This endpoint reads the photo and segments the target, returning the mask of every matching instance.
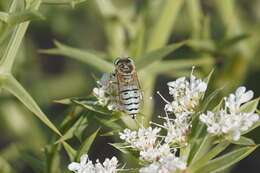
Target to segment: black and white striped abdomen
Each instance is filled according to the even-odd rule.
[[[139,113],[141,98],[141,94],[139,88],[135,85],[126,85],[121,87],[119,92],[121,100],[120,99],[121,105],[122,107],[125,112],[133,117],[134,117]]]

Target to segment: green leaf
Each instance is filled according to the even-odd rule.
[[[167,42],[173,29],[173,26],[177,18],[179,12],[184,2],[184,0],[164,0],[166,1],[162,1],[163,5],[160,11],[159,17],[155,20],[155,25],[153,26],[148,38],[148,42],[147,49],[148,52],[159,48],[165,45]]]
[[[201,112],[206,112],[204,111],[208,110],[208,108],[210,105],[218,95],[221,91],[222,90],[224,89],[222,88],[218,88],[220,89],[217,89],[211,93],[203,99],[202,104],[201,102],[202,107],[200,109]]]
[[[189,166],[188,170],[190,170],[187,172],[193,172],[205,165],[207,162],[216,156],[224,150],[230,145],[230,143],[226,141],[224,141],[220,143],[215,146],[207,153],[201,157],[199,159]]]
[[[0,70],[1,72],[10,73],[18,51],[21,44],[24,36],[29,25],[29,21],[22,23],[15,27],[15,29],[5,51],[4,50],[4,54],[0,61]],[[30,7],[35,10],[37,10],[38,9],[40,5],[40,1],[35,1],[35,3],[33,7]]]
[[[238,145],[252,145],[250,146],[256,145],[254,141],[251,139],[243,136],[242,135],[238,141],[231,141],[231,143]]]
[[[8,23],[8,20],[10,16],[9,17],[9,13],[3,12],[0,11],[0,21],[5,22],[3,23]]]
[[[60,157],[59,153],[61,146],[60,144],[55,144],[57,145],[50,145],[45,147],[44,150],[46,160],[45,163],[46,168],[45,166],[45,172],[52,173],[61,173],[60,164],[59,166],[60,162]]]
[[[212,53],[216,52],[217,49],[215,43],[211,40],[201,40],[191,39],[193,40],[188,40],[187,42],[187,46],[188,46],[196,50],[200,50],[201,52]]]
[[[84,154],[88,153],[89,150],[97,135],[100,129],[97,130],[87,138],[86,139],[81,145],[76,155],[76,160],[79,161],[80,157]]]
[[[208,135],[207,134],[204,138],[203,136],[203,139],[198,141],[198,145],[195,145],[198,147],[195,147],[195,151],[190,153],[194,153],[194,154],[189,156],[190,164],[191,164],[195,161],[202,157],[208,150],[211,145],[212,142],[214,138],[212,136]]]
[[[208,66],[212,66],[214,63],[214,59],[211,57],[200,57],[202,58],[181,59],[175,60],[171,60],[163,61],[153,64],[149,65],[146,69],[145,67],[145,72],[151,72],[155,74],[159,74],[171,71],[175,71],[186,68],[190,68],[193,66],[203,66],[207,65]]]
[[[8,19],[8,23],[12,25],[18,24],[26,21],[37,20],[42,20],[46,18],[39,12],[35,10],[24,10],[26,11],[18,12],[19,13],[10,14],[10,15]]]
[[[185,44],[185,41],[178,43],[174,43],[172,44],[150,52],[140,57],[136,63],[137,68],[140,69],[141,69],[151,64],[159,61],[171,53]]]
[[[81,116],[73,125],[73,126],[66,131],[63,135],[56,143],[62,142],[67,140],[73,137],[73,136],[76,132],[79,129],[84,128],[84,130],[87,126],[87,117],[83,116]]]
[[[72,98],[71,101],[77,105],[78,105],[89,110],[99,113],[106,115],[110,115],[113,113],[105,107],[103,106],[99,106],[101,105],[96,104],[96,102],[95,98],[90,98],[90,97],[88,98]]]
[[[109,131],[105,133],[99,135],[102,136],[111,136],[118,135],[118,133],[122,130],[111,130],[113,131]]]
[[[0,172],[7,173],[11,173],[12,171],[11,167],[7,161],[1,157],[0,158]]]
[[[9,13],[4,12],[0,12],[0,21],[7,23],[11,25],[14,25],[28,21],[34,20],[45,19],[43,15],[39,12],[35,10],[23,10],[25,11]]]
[[[251,100],[251,101],[246,103],[241,106],[240,111],[243,112],[252,113],[250,112],[255,112],[259,103],[259,100],[260,98],[255,98],[257,99]]]
[[[214,69],[212,69],[208,75],[203,81],[207,83],[208,85],[210,81],[214,72]]]
[[[114,130],[120,131],[122,128],[119,124],[107,119],[102,119],[97,117],[93,117],[104,126],[108,127]]]
[[[75,160],[76,154],[77,153],[75,149],[67,143],[63,141],[62,143],[65,150],[69,157],[71,162]]]
[[[20,101],[44,123],[51,129],[56,133],[61,136],[61,134],[57,128],[55,126],[47,117],[41,110],[37,104],[24,88],[22,86],[12,75],[8,75],[8,76],[3,84],[3,88],[7,90],[19,99]]]
[[[196,171],[194,172],[197,173],[207,173],[212,172],[210,173],[221,171],[229,167],[238,162],[247,156],[254,151],[257,147],[257,146],[248,147],[242,147],[234,150],[222,156],[217,158],[210,161],[202,167]]]
[[[53,5],[62,5],[66,4],[64,5],[68,4],[72,6],[72,7],[76,7],[74,6],[80,3],[87,1],[85,0],[43,0],[42,4],[43,3]]]
[[[114,68],[113,64],[107,61],[106,61],[97,55],[92,52],[84,50],[85,51],[76,48],[70,47],[61,43],[57,41],[54,42],[57,48],[42,50],[38,51],[41,53],[53,55],[61,55],[66,56],[84,63],[91,66],[92,67],[101,72],[112,72]]]
[[[202,8],[199,0],[190,0],[189,2],[184,5],[187,5],[188,12],[190,20],[189,21],[191,25],[192,38],[197,39],[201,38],[200,37],[201,30],[202,26],[202,19],[203,15],[202,12]]]
[[[42,161],[43,160],[41,160],[35,156],[27,152],[20,152],[20,153],[23,157],[23,161],[27,162],[27,165],[31,165],[29,166],[33,168],[35,172],[43,172],[44,170],[44,165]]]
[[[130,147],[126,147],[124,143],[109,143],[109,145],[110,145],[117,149],[124,154],[130,154],[130,152],[126,149]]]
[[[250,35],[248,34],[242,33],[244,34],[238,34],[240,35],[233,36],[230,38],[223,40],[225,41],[220,42],[218,46],[220,50],[221,49],[227,49],[244,40],[250,38]]]

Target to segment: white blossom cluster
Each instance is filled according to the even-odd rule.
[[[186,77],[181,77],[174,81],[170,82],[167,83],[167,84],[169,88],[169,93],[172,97],[173,98],[172,102],[167,102],[165,109],[167,111],[175,114],[176,115],[185,113],[187,115],[194,113],[195,110],[199,104],[199,102],[201,98],[204,94],[207,88],[207,83],[201,80],[202,79],[197,79],[193,74],[193,69],[192,71],[189,79],[184,78]]]
[[[219,110],[220,111],[215,112],[209,111],[205,114],[201,114],[200,117],[201,122],[205,123],[207,126],[207,131],[212,134],[217,135],[224,135],[231,138],[233,140],[239,140],[241,133],[247,131],[257,120],[258,122],[259,116],[254,112],[244,112],[241,108],[242,104],[243,104],[249,101],[253,98],[253,91],[246,91],[246,87],[239,87],[235,92],[234,94],[230,94],[228,97],[224,98],[224,107]]]
[[[104,73],[102,77],[99,81],[97,81],[98,86],[94,88],[93,87],[93,92],[94,96],[98,99],[97,104],[101,105],[102,106],[107,106],[108,109],[114,111],[119,110],[120,107],[117,102],[117,98],[116,94],[117,90],[117,86],[115,83],[115,77],[112,75],[108,73]]]
[[[117,171],[118,161],[116,157],[112,157],[111,159],[104,159],[106,160],[102,163],[101,163],[97,160],[95,164],[90,160],[89,159],[87,154],[83,155],[82,155],[80,159],[80,163],[74,162],[70,163],[68,167],[69,170],[74,172],[75,173],[116,173]]]
[[[207,83],[200,79],[196,78],[193,74],[193,69],[189,78],[181,77],[174,81],[167,83],[169,90],[169,94],[173,97],[171,102],[167,100],[162,96],[158,93],[163,99],[167,103],[164,108],[166,113],[165,122],[162,127],[167,130],[167,135],[165,139],[167,143],[179,144],[186,145],[186,139],[187,133],[190,127],[190,122],[192,114],[194,113],[200,102],[200,101],[204,94],[207,88]],[[170,119],[169,115],[173,115],[174,117]]]
[[[169,144],[170,143],[163,142],[163,140],[160,140],[161,138],[158,133],[159,133],[161,129],[157,127],[155,128],[150,127],[146,128],[142,127],[140,128],[136,131],[132,131],[126,128],[123,132],[119,133],[121,139],[125,141],[132,149],[138,150],[140,155],[140,159],[148,163],[147,165],[139,170],[140,173],[171,173],[177,170],[184,170],[186,167],[186,162],[182,160],[174,154],[176,150],[171,148]]]

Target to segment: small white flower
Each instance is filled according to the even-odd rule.
[[[126,129],[122,132],[119,133],[121,139],[127,141],[125,142],[129,143],[132,148],[140,150],[145,150],[154,146],[155,146],[157,137],[157,135],[160,131],[162,129],[158,128],[154,128],[154,129],[151,127],[146,128],[142,127],[143,128],[139,128],[138,131],[132,131],[128,129]]]
[[[81,156],[80,161],[80,163],[74,162],[70,163],[68,167],[69,170],[74,172],[75,173],[116,173],[117,171],[117,167],[118,161],[116,157],[112,157],[112,159],[107,159],[107,157],[103,163],[101,163],[97,160],[95,164],[91,163],[93,162],[89,160],[88,155],[84,154],[86,155]]]
[[[112,157],[111,159],[105,159],[105,160],[102,165],[98,160],[97,163],[95,165],[96,173],[116,173],[117,171],[117,167],[118,161],[116,157]]]
[[[157,162],[153,163],[152,163],[149,165],[140,169],[139,172],[142,173],[158,173],[160,169],[160,164]]]
[[[146,161],[153,162],[157,161],[161,158],[172,154],[171,151],[171,149],[169,145],[167,144],[162,144],[164,145],[159,145],[154,148],[149,148],[146,150],[140,152],[140,155],[141,159]]]
[[[230,94],[229,97],[226,98],[226,102],[225,103],[227,108],[229,108],[230,112],[239,112],[240,107],[243,103],[247,102],[253,98],[253,91],[250,90],[246,92],[246,88],[244,87],[239,87],[235,92],[235,94]]]
[[[116,111],[121,109],[120,106],[117,101],[117,97],[115,93],[117,92],[117,86],[115,83],[115,79],[113,75],[106,73],[104,73],[100,80],[101,81],[97,81],[98,86],[94,88],[93,89],[93,94],[97,99],[97,104],[101,105],[102,106],[107,106],[108,109]]]
[[[68,169],[71,171],[75,172],[76,173],[95,173],[95,169],[93,164],[92,161],[91,162],[88,158],[88,155],[82,155],[80,159],[80,163],[74,162],[72,162],[72,163],[68,165]]]
[[[162,157],[158,162],[154,162],[145,167],[142,168],[138,171],[141,173],[171,173],[177,170],[185,170],[186,168],[186,162],[183,161],[179,158],[173,155],[169,155],[169,156]]]
[[[235,94],[231,94],[225,99],[225,103],[224,105],[225,107],[216,112],[213,112],[209,111],[205,114],[201,114],[200,117],[200,121],[206,124],[207,126],[207,131],[212,134],[217,135],[225,135],[229,137],[233,140],[239,140],[240,137],[242,132],[247,131],[257,120],[258,122],[259,117],[256,113],[252,112],[242,112],[241,113],[240,108],[242,104],[248,102],[253,96],[253,92],[251,91],[246,91],[245,87],[240,87],[236,90]]]

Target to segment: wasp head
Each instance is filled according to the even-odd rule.
[[[114,62],[115,65],[117,70],[122,73],[132,73],[135,69],[134,63],[132,59],[128,57],[124,58],[117,58]]]

